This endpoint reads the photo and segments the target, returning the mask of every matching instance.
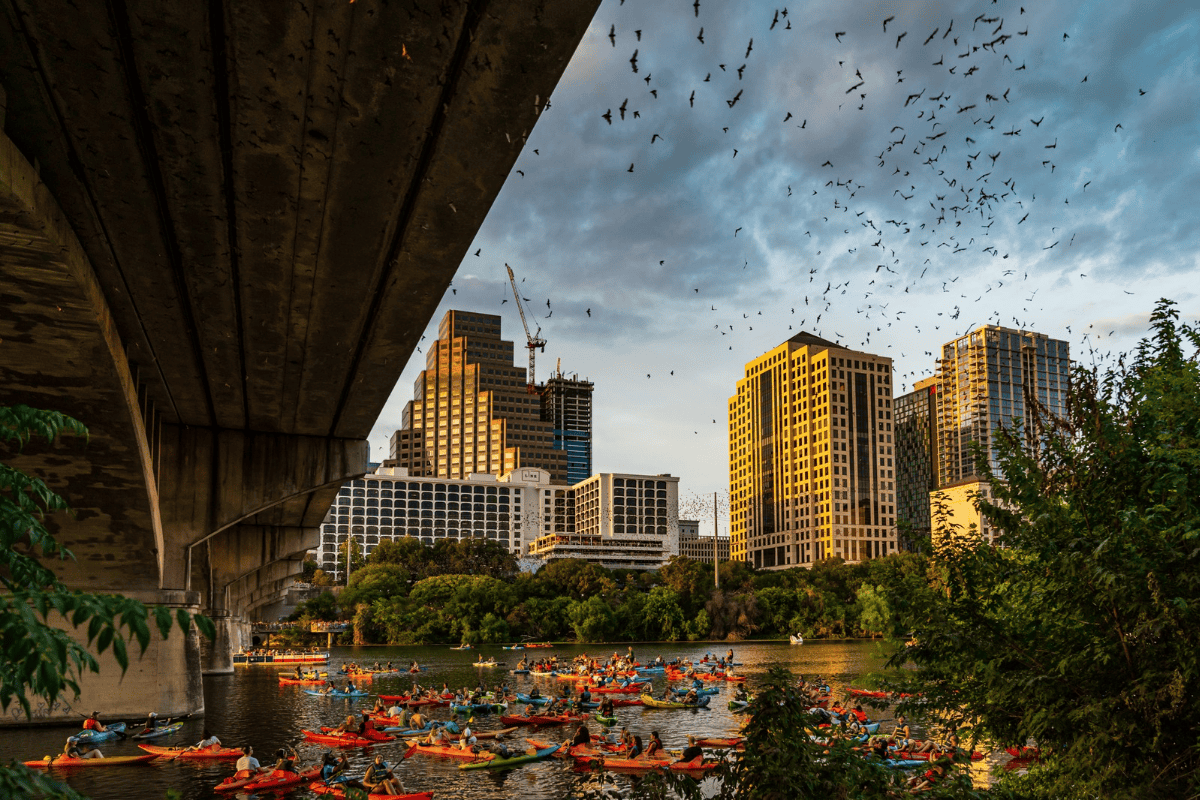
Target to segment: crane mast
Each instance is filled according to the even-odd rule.
[[[514,274],[511,268],[506,264],[508,274],[516,303],[527,338],[527,346],[529,353],[529,360],[527,392],[531,394],[536,393],[535,372],[535,354],[538,349],[545,350],[546,340],[540,337],[540,326],[531,334],[527,319],[524,303],[518,289]]]

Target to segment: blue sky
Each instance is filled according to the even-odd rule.
[[[1173,298],[1189,320],[1197,317],[1200,235],[1200,7],[1186,3],[876,2],[791,4],[701,0],[698,14],[686,0],[605,0],[461,266],[427,333],[430,341],[444,309],[455,308],[502,314],[506,339],[525,341],[503,265],[512,265],[537,315],[548,343],[537,369],[542,380],[561,357],[563,371],[595,381],[595,469],[680,475],[682,499],[727,488],[726,404],[745,363],[803,329],[895,360],[898,390],[932,371],[937,348],[969,328],[996,322],[1070,340],[1073,359],[1086,361],[1135,344],[1158,297]],[[373,458],[384,456],[425,355],[415,352],[371,436]]]

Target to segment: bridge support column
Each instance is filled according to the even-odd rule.
[[[152,710],[164,718],[203,714],[205,709],[200,654],[202,636],[194,626],[186,632],[174,626],[165,640],[160,636],[155,625],[151,623],[151,639],[146,651],[141,654],[135,641],[128,644],[129,667],[123,674],[110,649],[98,657],[100,673],[85,672],[79,681],[81,695],[77,700],[68,692],[52,708],[40,701],[33,701],[33,720],[27,720],[19,707],[12,706],[0,721],[0,727],[24,726],[29,724],[80,725],[83,717],[96,710],[107,720],[146,717]],[[150,605],[161,605],[171,609],[173,619],[178,608],[193,613],[199,612],[200,596],[198,592],[153,591],[127,591],[122,594]],[[68,632],[75,641],[86,644],[87,635],[86,626],[75,629],[64,619],[51,617],[53,625]]]

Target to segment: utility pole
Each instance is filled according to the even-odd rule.
[[[719,590],[719,552],[717,539],[718,535],[717,502],[717,492],[714,491],[714,575],[714,587]]]

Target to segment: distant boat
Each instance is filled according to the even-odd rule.
[[[790,645],[802,645],[804,642],[802,635],[790,635]]]

